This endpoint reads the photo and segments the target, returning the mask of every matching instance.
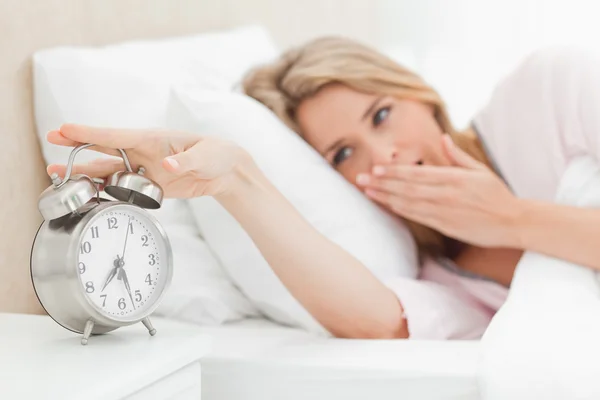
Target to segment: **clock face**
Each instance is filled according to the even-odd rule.
[[[78,266],[80,283],[84,292],[92,304],[104,315],[115,320],[131,320],[144,317],[157,301],[168,283],[169,265],[167,245],[157,225],[141,210],[136,207],[124,205],[108,208],[96,215],[88,224],[79,245],[78,256]]]

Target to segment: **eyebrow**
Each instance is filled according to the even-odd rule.
[[[381,96],[377,98],[376,98],[367,109],[363,116],[361,117],[361,121],[364,121],[374,110],[378,105],[384,98],[386,96]],[[328,147],[325,150],[322,154],[324,156],[326,155],[332,150],[339,146],[342,141],[343,143],[343,138],[340,138],[333,143]]]
[[[385,96],[381,96],[377,98],[376,98],[369,107],[364,114],[361,119],[361,121],[363,121],[372,113],[379,103],[383,100]]]
[[[342,138],[341,138],[337,140],[325,150],[322,154],[322,156],[326,156],[329,152],[337,147],[342,143],[344,139]]]

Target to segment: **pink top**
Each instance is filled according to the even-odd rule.
[[[557,47],[538,51],[528,57],[497,86],[487,104],[474,119],[473,124],[495,168],[517,197],[553,202],[562,174],[571,158],[588,153],[600,159],[600,58],[597,54],[573,48]],[[504,302],[508,293],[507,288],[479,277],[468,276],[447,260],[427,260],[421,271],[419,280],[397,278],[386,283],[398,296],[404,308],[411,339],[475,339],[481,337],[494,314]]]

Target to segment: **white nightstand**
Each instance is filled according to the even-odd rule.
[[[61,327],[47,316],[41,316],[0,313],[0,399],[73,399],[80,400],[103,399],[201,399],[201,373],[200,358],[209,351],[210,337],[199,333],[198,327],[158,318],[151,318],[158,333],[152,338],[141,323],[98,336],[92,336],[87,346],[80,345],[80,336]]]

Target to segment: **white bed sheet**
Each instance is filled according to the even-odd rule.
[[[202,328],[213,337],[213,350],[202,362],[202,400],[218,400],[323,399],[433,399],[437,400],[452,399],[471,400],[480,399],[477,378],[479,363],[479,341],[350,340],[344,339],[329,339],[312,335],[300,330],[278,326],[267,321],[257,320],[247,320],[242,322],[223,326]]]

